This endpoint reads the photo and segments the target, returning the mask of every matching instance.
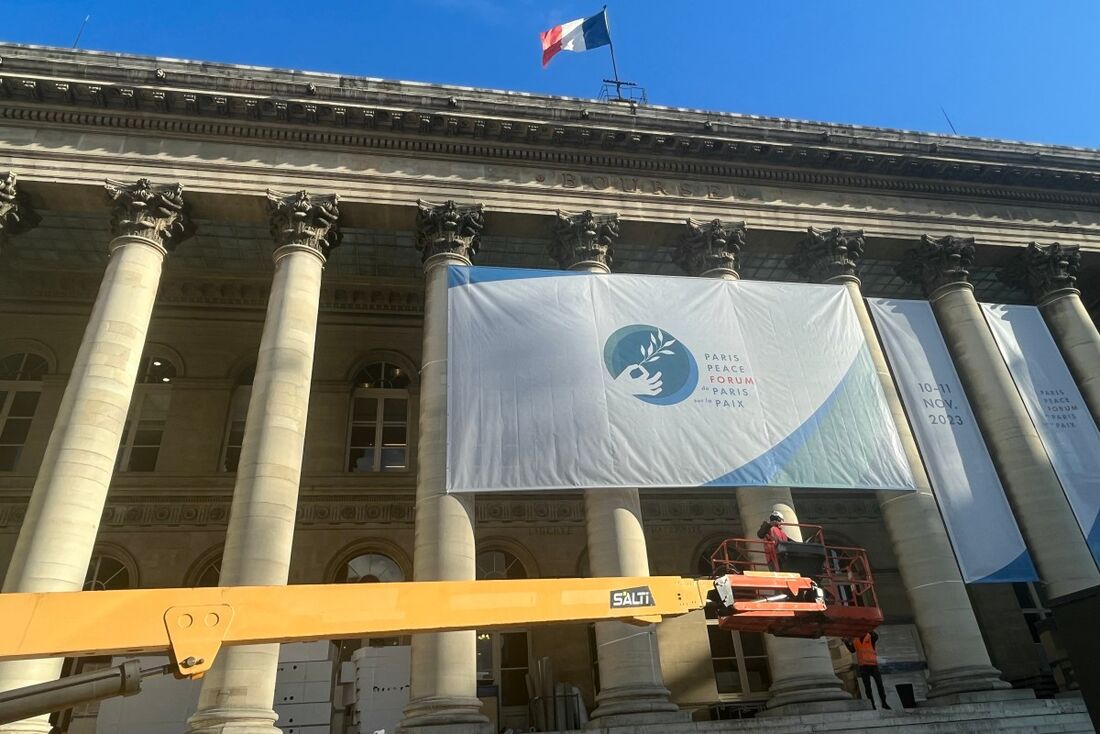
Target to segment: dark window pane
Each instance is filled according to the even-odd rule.
[[[492,634],[488,632],[478,631],[476,639],[476,660],[477,676],[478,680],[493,680],[492,641]]]
[[[394,421],[403,422],[407,421],[407,400],[400,398],[385,398],[383,408],[383,417],[385,421]]]
[[[226,456],[224,464],[224,470],[228,472],[233,472],[237,471],[241,452],[239,447],[229,447],[226,451]]]
[[[163,358],[159,357],[147,358],[142,359],[143,364],[141,373],[143,378],[141,382],[155,384],[161,384],[170,383],[177,373],[175,366],[170,362]]]
[[[244,428],[243,424],[237,424],[235,423],[231,429],[227,442],[231,446],[240,446],[243,444]]]
[[[361,473],[373,471],[373,458],[374,454],[372,449],[352,449],[349,453],[349,462],[348,471]]]
[[[31,419],[27,418],[9,418],[5,423],[1,432],[0,430],[0,444],[23,444],[28,433],[31,423]]]
[[[131,450],[128,471],[135,472],[150,472],[155,471],[157,456],[159,452],[159,447],[136,447]]]
[[[375,445],[375,428],[372,426],[354,426],[351,433],[350,446],[357,448],[369,447]]]
[[[367,366],[356,376],[356,383],[362,386],[372,388],[377,387],[381,387],[383,363],[376,363]]]
[[[22,373],[18,379],[36,381],[41,380],[42,376],[47,372],[48,365],[45,359],[35,354],[25,354],[26,359],[22,368]]]
[[[736,655],[731,633],[721,629],[715,625],[708,625],[708,633],[710,641],[711,656],[716,658],[733,657]]]
[[[383,446],[404,446],[406,443],[406,430],[405,426],[385,426],[383,429]]]
[[[730,659],[716,659],[712,660],[718,692],[722,694],[736,694],[742,692],[742,688],[740,674],[737,667],[736,660]]]
[[[525,679],[527,671],[526,669],[501,670],[501,706],[526,706],[529,702]]]
[[[382,466],[383,470],[400,470],[406,468],[406,452],[404,448],[386,448],[382,450]]]
[[[520,668],[527,669],[528,663],[527,632],[513,632],[511,633],[501,633],[501,668]]]
[[[14,470],[22,448],[18,446],[0,446],[0,471],[12,471]]]
[[[1030,594],[1028,584],[1024,583],[1013,583],[1012,586],[1014,592],[1017,600],[1021,608],[1034,608],[1035,603]]]
[[[771,686],[770,672],[768,666],[768,662],[766,657],[760,657],[758,658],[750,658],[745,661],[746,673],[750,692],[766,692]]]
[[[766,652],[763,634],[750,632],[740,632],[743,654],[746,656],[762,656],[767,654]]]
[[[138,429],[133,442],[135,446],[159,446],[162,432],[158,429]]]
[[[21,353],[19,354],[13,354],[6,357],[0,361],[0,379],[9,380],[14,380],[19,379],[25,355]]]
[[[353,409],[353,420],[357,422],[372,422],[376,421],[377,415],[377,398],[355,398]]]
[[[24,417],[33,417],[39,398],[39,392],[19,392],[14,395],[9,413],[9,416]]]

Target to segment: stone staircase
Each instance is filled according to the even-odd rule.
[[[1083,701],[1075,698],[1063,699],[1029,699],[960,704],[902,710],[811,714],[795,716],[769,716],[739,720],[696,722],[673,724],[626,726],[603,730],[611,734],[708,734],[815,734],[830,732],[868,732],[879,734],[898,731],[902,734],[960,734],[972,732],[996,732],[1000,734],[1093,734],[1094,730]]]

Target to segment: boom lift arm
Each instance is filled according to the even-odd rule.
[[[397,635],[471,629],[494,629],[541,624],[621,620],[645,624],[703,608],[711,597],[723,615],[758,619],[761,615],[781,618],[822,613],[826,607],[813,581],[797,574],[749,572],[702,580],[676,577],[632,577],[311,585],[0,594],[0,661],[66,656],[168,653],[171,663],[167,670],[140,671],[133,660],[112,669],[0,693],[0,724],[94,700],[140,692],[140,678],[151,673],[172,672],[181,677],[199,678],[210,668],[221,646]]]

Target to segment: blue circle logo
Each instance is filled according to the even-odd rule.
[[[608,337],[603,350],[604,362],[616,388],[645,402],[657,405],[671,405],[681,402],[691,394],[698,382],[698,367],[694,356],[680,341],[667,332],[652,325],[635,324],[618,329]]]

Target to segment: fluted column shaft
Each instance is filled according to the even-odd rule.
[[[638,626],[620,622],[599,622],[594,625],[598,659],[600,688],[589,727],[640,725],[688,720],[687,714],[679,711],[663,681],[656,631],[653,625]],[[593,577],[648,576],[650,571],[638,488],[620,487],[584,491],[589,572]],[[616,214],[572,213],[558,211],[549,253],[563,269],[596,274],[609,274],[613,248],[619,234],[618,218]]]
[[[474,497],[470,494],[447,494],[446,485],[448,332],[448,265],[469,266],[477,249],[483,220],[481,206],[461,206],[449,201],[441,205],[419,202],[417,245],[424,255],[425,293],[420,399],[414,552],[414,579],[420,581],[476,579],[476,553],[474,529]],[[459,631],[413,635],[410,701],[404,712],[403,730],[463,725],[489,729],[477,695],[476,631]]]
[[[220,586],[286,585],[288,578],[296,516],[314,356],[322,274],[326,251],[307,236],[279,239],[273,256],[275,270],[256,365],[221,566]],[[273,705],[280,645],[274,644],[224,648],[203,681],[197,712],[189,720],[190,731],[197,734],[276,733]],[[304,203],[308,218],[310,201],[296,194],[291,200]],[[287,205],[280,196],[274,207]]]
[[[901,442],[917,489],[911,492],[877,492],[877,499],[898,563],[900,575],[925,652],[929,674],[928,698],[945,700],[955,694],[997,691],[1008,687],[990,661],[929,480],[903,406],[859,286],[858,272],[865,246],[862,230],[818,230],[811,227],[788,264],[809,280],[843,285],[847,290]]]
[[[1038,306],[1070,370],[1095,421],[1100,425],[1100,333],[1081,300],[1079,291],[1073,287],[1050,293],[1038,302]]]
[[[783,638],[765,634],[765,642],[771,675],[769,709],[779,709],[778,713],[794,713],[788,706],[796,704],[832,702],[831,706],[846,708],[852,705],[852,700],[834,671],[826,640]],[[745,243],[745,226],[743,222],[725,222],[716,219],[706,222],[689,219],[673,258],[689,275],[734,281],[739,279],[740,252]],[[785,487],[741,487],[734,491],[744,535],[751,536],[758,524],[766,519],[775,511],[781,512],[786,522],[792,524],[799,523],[790,489]],[[802,540],[799,529],[792,527],[787,530],[795,540]]]
[[[873,326],[870,314],[855,278],[841,278],[850,296],[917,487],[913,492],[878,492],[877,499],[897,559],[901,577],[927,659],[930,699],[959,693],[994,690],[1008,687],[990,660],[927,475],[895,384]]]
[[[157,229],[125,225],[115,226],[116,236],[109,245],[110,257],[57,414],[3,586],[3,592],[55,592],[80,590],[86,577],[127,416],[161,275],[167,237]],[[60,674],[63,658],[0,663],[0,690],[8,690],[54,679]],[[49,732],[47,716],[0,726],[2,732]],[[147,194],[153,187],[145,180],[139,183]],[[178,186],[171,191],[183,207]]]
[[[930,301],[992,456],[996,464],[1011,505],[1049,596],[1055,598],[1100,584],[1100,575],[1038,434],[1028,414],[975,298],[972,286],[965,281],[946,284],[930,294]]]

